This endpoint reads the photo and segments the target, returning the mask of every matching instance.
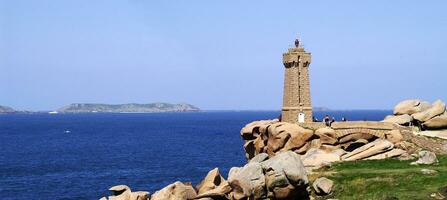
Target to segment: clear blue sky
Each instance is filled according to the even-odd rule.
[[[324,106],[335,109],[389,109],[402,99],[419,98],[431,101],[438,99],[447,100],[447,37],[447,1],[315,1],[181,1],[105,0],[101,1],[83,0],[50,1],[46,0],[0,0],[0,105],[7,105],[18,109],[49,110],[74,102],[112,103],[185,102],[194,104],[204,109],[280,109],[282,102],[283,78],[282,53],[291,46],[298,34],[306,47],[313,55],[311,67],[311,89],[314,106]]]

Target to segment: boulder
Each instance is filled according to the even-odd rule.
[[[405,125],[408,124],[413,121],[413,117],[408,114],[404,114],[402,115],[390,115],[386,117],[383,121],[383,122],[387,122],[394,123],[401,125]]]
[[[207,175],[196,187],[198,194],[196,197],[197,199],[202,198],[208,197],[215,198],[222,198],[226,196],[231,190],[231,188],[227,181],[222,177],[220,173],[218,168],[214,168],[216,169],[211,170]]]
[[[342,160],[350,161],[354,160],[358,160],[366,158],[391,150],[394,146],[390,141],[382,139],[378,139],[374,141],[358,148],[353,151],[342,156]]]
[[[354,134],[349,134],[344,136],[340,138],[339,139],[339,143],[344,143],[352,141],[358,141],[359,139],[370,140],[377,136],[375,136],[370,134],[364,133],[352,133]]]
[[[314,134],[312,130],[303,128],[297,125],[294,124],[289,126],[291,128],[284,130],[289,133],[290,137],[286,144],[284,146],[283,151],[294,150],[298,149],[305,145],[312,137]]]
[[[345,122],[335,122],[331,124],[331,128],[335,129],[333,130],[350,129],[372,129],[387,130],[391,130],[395,128],[395,124],[393,123],[386,122],[372,121],[347,121]]]
[[[298,154],[291,151],[287,151],[278,154],[268,160],[261,162],[261,166],[265,173],[266,187],[268,192],[267,197],[273,199],[298,199],[308,195],[306,189],[308,184],[308,180],[306,172],[303,164]]]
[[[447,112],[444,112],[444,113],[438,116],[434,117],[431,119],[423,123],[423,127],[427,129],[438,129],[447,128]]]
[[[333,151],[330,153],[340,156],[341,159],[341,155],[342,156],[348,153],[349,152],[344,151],[346,150],[341,149],[337,149]]]
[[[252,158],[249,162],[257,162],[259,163],[268,159],[268,154],[266,153],[261,153]]]
[[[278,151],[283,148],[286,143],[289,139],[290,138],[290,134],[286,132],[281,132],[276,134],[278,135],[272,135],[269,131],[269,135],[267,143],[267,152],[269,152],[269,154],[273,154],[273,153]]]
[[[323,127],[325,128],[320,128],[315,131],[315,135],[316,135],[320,138],[321,144],[328,144],[332,145],[336,143],[337,143],[337,137],[334,129],[327,127]]]
[[[131,200],[149,200],[150,198],[150,193],[146,191],[135,191],[137,192],[132,192],[131,195]]]
[[[387,132],[385,136],[387,140],[393,143],[394,144],[401,142],[403,140],[403,136],[399,130],[394,130]]]
[[[415,99],[411,100],[406,100],[399,103],[395,106],[394,110],[394,114],[397,115],[409,114],[410,115],[415,113],[424,111],[430,108],[430,104],[428,102]]]
[[[124,185],[116,185],[118,186],[114,186],[109,189],[112,193],[112,195],[107,198],[105,197],[100,198],[103,200],[148,200],[150,197],[150,193],[145,191],[141,191],[133,192],[131,190],[128,186]]]
[[[156,192],[152,195],[151,200],[187,200],[194,199],[197,195],[196,191],[194,189],[191,184],[179,182],[178,181],[174,183],[169,185],[162,189]]]
[[[437,174],[437,171],[436,170],[428,169],[421,169],[421,173],[425,175],[432,175]]]
[[[320,149],[326,152],[330,152],[335,151],[335,150],[340,149],[340,145],[336,145],[322,144],[320,147]]]
[[[340,161],[340,155],[336,153],[329,153],[320,149],[318,149],[312,148],[307,151],[305,155],[301,156],[302,161],[305,167],[314,168],[318,168],[325,165],[329,164],[333,162]]]
[[[420,151],[419,154],[419,158],[418,160],[411,163],[410,164],[412,165],[425,164],[429,165],[430,164],[438,163],[438,160],[435,153],[428,151]]]
[[[245,199],[249,197],[252,197],[256,199],[261,199],[266,197],[265,184],[265,179],[262,168],[260,163],[256,162],[250,162],[241,168],[231,168],[229,174],[228,181],[232,189],[232,191],[230,195],[232,199]]]
[[[322,144],[320,139],[314,139],[309,142],[310,143],[310,147],[308,148],[315,148],[319,149],[320,148]]]
[[[256,151],[255,147],[254,140],[249,140],[251,141],[247,141],[244,145],[245,155],[247,159],[251,159],[252,158],[256,155]]]
[[[265,140],[261,137],[256,138],[254,141],[253,140],[255,154],[258,154],[265,151],[265,149],[267,146],[267,140]]]
[[[396,157],[402,155],[406,153],[407,152],[401,149],[392,149],[392,150],[379,154],[366,158],[365,160],[378,160],[385,159],[393,157]]]
[[[111,200],[131,200],[131,193],[132,193],[130,188],[126,185],[116,185],[118,186],[113,186],[108,190],[112,192],[112,196],[109,196],[108,199]]]
[[[316,193],[316,194],[321,195],[326,195],[331,193],[334,183],[333,181],[325,177],[321,177],[319,178],[318,178],[314,181],[313,185],[312,185]]]
[[[446,110],[446,106],[445,103],[440,100],[436,100],[432,105],[432,107],[424,111],[413,114],[412,115],[413,118],[421,122],[425,122],[435,117],[435,116],[443,114]]]
[[[416,135],[419,135],[433,138],[437,138],[445,140],[447,140],[447,130],[445,129],[443,130],[434,130],[418,131],[412,132]],[[439,148],[444,150],[441,150],[447,152],[447,143],[444,144],[444,146],[445,147]]]
[[[307,152],[311,145],[310,141],[309,143],[308,141],[307,143],[298,149],[294,150],[295,153],[299,154],[303,154]]]
[[[279,121],[276,119],[272,120],[265,120],[255,121],[248,124],[242,128],[240,132],[241,136],[244,140],[250,140],[255,139],[260,132],[259,130],[260,128],[264,128],[269,125],[275,123],[276,123]]]

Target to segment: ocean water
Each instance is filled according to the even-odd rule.
[[[107,189],[112,186],[126,183],[133,191],[141,190],[153,192],[177,180],[197,184],[213,167],[218,167],[226,178],[230,167],[244,165],[246,161],[239,132],[244,125],[254,120],[277,118],[280,112],[238,112],[161,113],[141,114],[42,114],[14,114],[0,115],[0,199],[97,199],[108,194]],[[326,113],[339,119],[344,116],[351,120],[380,120],[392,111],[331,111],[329,112],[316,112],[315,116],[321,120]]]

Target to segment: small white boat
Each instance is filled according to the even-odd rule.
[[[69,130],[65,130],[64,133],[71,133],[71,131]]]
[[[51,114],[58,114],[58,112],[56,111],[52,111],[47,113]]]

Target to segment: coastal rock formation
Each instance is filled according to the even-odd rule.
[[[446,128],[447,126],[447,112],[444,112],[444,113],[438,116],[432,118],[424,122],[422,125],[428,129],[437,129]]]
[[[323,150],[314,148],[310,148],[301,158],[303,163],[306,168],[318,168],[325,165],[329,165],[330,163],[340,161],[340,153],[334,152],[327,152]]]
[[[422,101],[417,99],[414,99],[410,100],[405,100],[397,104],[394,109],[394,115],[402,115],[406,114],[411,115],[415,113],[421,112],[426,110],[431,107],[430,103],[425,101]]]
[[[232,191],[229,195],[230,199],[264,199],[268,198],[273,199],[296,199],[307,195],[306,188],[308,184],[308,181],[306,172],[299,156],[295,153],[291,151],[287,151],[278,154],[267,160],[259,162],[252,161],[241,168],[233,168],[230,170],[228,179],[232,189]]]
[[[431,106],[428,102],[417,100],[406,100],[401,102],[395,107],[394,111],[394,115],[387,116],[382,122],[389,122],[397,124],[406,126],[410,126],[414,125],[420,128],[428,130],[439,129],[447,129],[447,114],[446,107],[445,103],[440,100],[435,101]]]
[[[376,155],[365,158],[365,160],[378,160],[385,159],[389,158],[396,157],[400,156],[406,153],[406,151],[404,150],[395,148],[395,149],[390,150]]]
[[[445,103],[440,100],[436,100],[429,109],[416,113],[412,114],[412,117],[416,120],[421,121],[419,122],[424,122],[429,120],[436,116],[440,115],[446,111],[446,107]]]
[[[256,162],[251,162],[240,168],[234,167],[230,170],[228,177],[228,181],[230,185],[233,190],[230,194],[230,198],[238,200],[238,199],[242,199],[250,197],[257,199],[261,199],[266,197],[265,184],[265,177],[260,163]]]
[[[351,152],[346,154],[341,157],[342,159],[347,161],[358,160],[366,158],[382,153],[392,150],[394,146],[392,143],[387,140],[378,139],[373,142],[369,143],[358,148]]]
[[[118,186],[114,186],[109,189],[112,193],[112,195],[107,198],[106,197],[102,197],[101,200],[147,200],[151,197],[150,196],[149,192],[142,191],[132,192],[130,188],[126,185],[116,185]]]
[[[187,200],[194,199],[197,195],[196,191],[194,189],[190,183],[183,183],[178,181],[174,183],[169,185],[162,189],[156,192],[152,195],[151,200]]]
[[[333,145],[337,143],[337,136],[334,129],[327,127],[323,127],[325,128],[320,128],[315,131],[315,133],[320,139],[321,144],[324,144]]]
[[[295,152],[290,151],[280,153],[273,157],[268,160],[264,161],[260,163],[265,173],[266,185],[267,193],[267,197],[271,199],[298,199],[307,196],[306,186],[308,185],[308,180],[307,175],[302,162],[299,156]]]
[[[402,115],[390,115],[386,117],[383,121],[385,122],[389,122],[394,123],[401,125],[407,125],[413,121],[414,120],[412,116],[408,114],[404,114]]]
[[[207,175],[196,187],[197,193],[199,194],[195,197],[198,199],[205,198],[214,198],[221,199],[226,198],[227,194],[231,191],[231,188],[229,184],[221,175],[218,168],[214,168],[216,169],[211,170]]]
[[[385,136],[386,139],[394,144],[400,143],[403,139],[403,136],[399,130],[391,130],[393,131],[389,131]]]
[[[300,154],[303,163],[306,168],[317,168],[337,161],[346,160],[370,159],[376,159],[400,156],[405,149],[390,151],[396,148],[395,143],[399,149],[399,145],[404,139],[400,130],[401,126],[385,122],[336,122],[330,127],[326,127],[321,122],[322,127],[318,128],[314,131],[309,128],[305,128],[299,125],[308,125],[308,123],[300,124],[294,124],[283,122],[276,120],[263,120],[250,123],[241,130],[241,136],[245,141],[244,148],[246,152],[246,156],[249,160],[254,159],[264,160],[268,156],[270,158],[283,152],[290,151]],[[315,123],[313,125],[319,125]]]

